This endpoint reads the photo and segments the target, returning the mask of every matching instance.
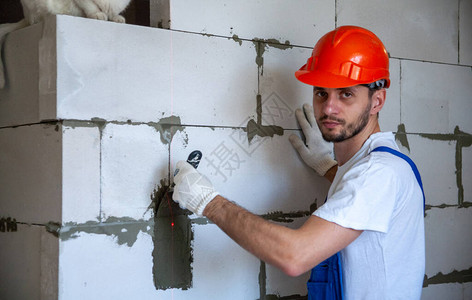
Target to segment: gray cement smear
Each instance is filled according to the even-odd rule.
[[[244,130],[247,133],[248,137],[248,142],[250,143],[255,136],[265,137],[269,136],[272,137],[275,135],[283,135],[284,129],[281,127],[273,125],[267,126],[261,125],[257,123],[252,119],[248,121],[247,126]]]
[[[170,186],[167,179],[161,179],[158,188],[153,190],[152,194],[151,195],[151,202],[146,212],[151,209],[153,210],[154,216],[156,215],[161,202],[165,197],[169,191],[170,190]]]
[[[261,95],[258,94],[256,100],[257,104],[256,108],[257,118],[257,122],[252,119],[249,120],[245,129],[243,130],[247,133],[248,139],[249,144],[255,136],[266,137],[268,136],[273,137],[274,135],[278,135],[282,136],[284,134],[284,130],[281,126],[269,125],[268,126],[262,125],[262,104]]]
[[[238,42],[241,47],[242,44],[242,39],[240,39],[238,35],[233,35],[232,38],[235,42]]]
[[[164,144],[169,144],[172,140],[173,136],[179,131],[184,132],[185,127],[181,125],[181,121],[180,117],[176,116],[169,116],[171,117],[161,118],[158,123],[153,126],[160,134],[161,136],[161,142]],[[188,143],[188,136],[184,137],[185,143]]]
[[[311,215],[311,212],[307,211],[298,211],[294,212],[284,213],[281,211],[274,211],[260,216],[263,218],[267,220],[284,223],[290,223],[294,221],[294,219],[306,217]]]
[[[169,144],[172,140],[173,136],[178,132],[184,132],[185,126],[182,127],[180,117],[176,116],[171,116],[169,117],[162,118],[157,122],[132,122],[131,120],[123,121],[107,121],[103,119],[99,118],[92,118],[91,121],[81,120],[66,120],[62,121],[63,125],[74,129],[77,127],[98,127],[101,136],[106,124],[127,125],[135,126],[142,125],[147,125],[153,127],[156,131],[160,133],[160,139],[163,144]],[[188,137],[189,136],[185,135],[184,140],[185,143],[188,143]]]
[[[172,190],[166,179],[160,180],[160,186],[151,194],[152,206],[154,213],[154,229],[153,240],[154,248],[152,253],[153,259],[153,277],[155,288],[165,290],[171,288],[179,288],[185,290],[192,286],[192,268],[193,256],[191,244],[193,240],[192,223],[189,216],[192,212],[180,208],[172,199]]]
[[[395,139],[400,142],[400,143],[403,147],[407,148],[409,152],[411,152],[407,137],[406,132],[405,125],[403,124],[399,124],[398,127],[397,131],[395,135]]]
[[[456,181],[458,189],[458,203],[459,207],[468,207],[472,206],[472,202],[464,202],[464,188],[462,179],[462,149],[465,147],[470,147],[472,144],[472,135],[468,133],[461,131],[457,125],[452,134],[420,134],[421,137],[427,138],[432,140],[441,141],[456,141],[455,163],[456,167]]]
[[[59,238],[60,236],[61,227],[62,227],[60,223],[50,221],[45,225],[46,231],[54,235],[54,236]]]
[[[258,278],[259,282],[260,299],[266,299],[266,281],[267,277],[266,270],[266,265],[264,261],[260,261],[260,269]]]
[[[472,282],[472,267],[470,268],[465,270],[459,271],[455,270],[450,273],[446,274],[443,274],[440,272],[433,276],[429,278],[426,275],[424,280],[423,287],[427,287],[430,285],[436,284],[459,283],[463,283]]]
[[[58,224],[54,223],[48,223],[47,227],[49,232],[53,233],[57,232],[59,238],[63,241],[65,241],[79,237],[80,233],[99,234],[115,237],[118,244],[123,245],[125,244],[131,248],[136,241],[139,232],[141,232],[153,235],[153,226],[154,228],[153,220],[137,220],[127,217],[108,217],[105,222],[91,221],[80,224],[73,222],[66,223],[58,229]]]
[[[253,41],[256,51],[256,57],[255,61],[258,67],[260,74],[263,75],[263,61],[264,63],[263,55],[266,49],[266,47],[271,47],[276,48],[282,50],[290,49],[293,48],[289,41],[285,41],[285,43],[281,43],[281,42],[275,39],[264,39],[254,38]],[[236,42],[236,40],[233,35],[233,38]],[[239,40],[240,44],[242,43]]]

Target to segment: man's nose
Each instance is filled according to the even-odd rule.
[[[330,115],[336,115],[338,112],[339,107],[338,106],[338,100],[335,93],[331,93],[333,94],[328,94],[328,96],[326,100],[323,104],[323,113],[329,116]]]

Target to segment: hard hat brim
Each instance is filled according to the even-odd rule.
[[[311,71],[307,71],[305,64],[301,69],[295,72],[295,75],[298,80],[308,85],[326,88],[341,88],[355,86],[361,84],[368,84],[377,80],[377,79],[361,80],[356,80],[343,76],[319,70]],[[387,80],[387,84],[386,88],[389,88],[390,82],[388,75],[386,77],[378,79],[386,79]]]

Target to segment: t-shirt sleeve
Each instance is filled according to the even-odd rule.
[[[370,156],[359,163],[346,172],[325,203],[317,210],[313,214],[328,221],[333,222],[341,226],[358,230],[371,230],[385,233],[388,232],[390,220],[394,210],[397,191],[397,180],[393,170],[381,161]]]

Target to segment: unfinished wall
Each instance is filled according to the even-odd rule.
[[[370,1],[296,1],[282,0],[272,1],[193,1],[173,0],[169,8],[172,31],[60,16],[8,36],[4,51],[9,79],[8,87],[0,92],[0,230],[0,299],[304,299],[308,274],[293,279],[242,250],[214,225],[181,211],[165,195],[172,179],[173,165],[197,148],[204,153],[199,169],[210,178],[219,192],[252,211],[283,225],[300,227],[318,200],[324,199],[329,185],[301,162],[287,137],[298,129],[293,112],[305,102],[311,102],[311,88],[297,82],[293,74],[306,61],[316,40],[336,26],[351,24],[365,26],[380,36],[390,53],[392,83],[381,118],[381,129],[395,132],[400,147],[415,160],[422,174],[427,202],[426,219],[427,265],[422,299],[469,299],[472,295],[471,223],[472,153],[471,87],[472,43],[471,1],[459,0],[380,1],[373,7]],[[155,17],[151,11],[151,24],[166,14],[161,12]],[[150,3],[163,6],[162,0]]]

